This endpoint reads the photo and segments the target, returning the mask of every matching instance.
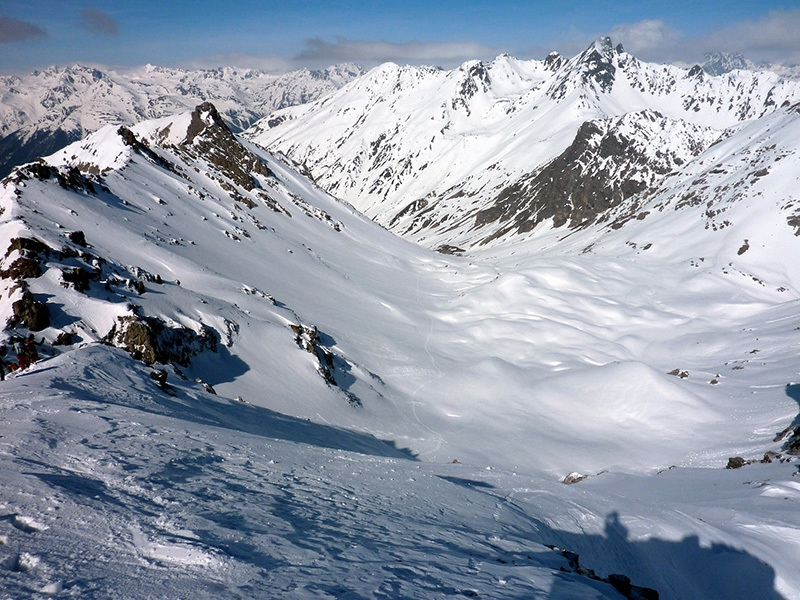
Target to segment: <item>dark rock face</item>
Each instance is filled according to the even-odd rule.
[[[208,102],[200,105],[193,111],[189,128],[180,149],[193,157],[201,156],[218,169],[220,173],[237,185],[249,191],[259,186],[251,174],[254,173],[267,177],[271,175],[265,164],[254,154],[242,146],[222,119],[214,105]]]
[[[69,240],[78,245],[85,248],[87,247],[87,242],[83,231],[72,231],[67,236]]]
[[[554,227],[584,227],[600,221],[601,215],[635,197],[653,190],[664,177],[685,160],[683,155],[696,155],[706,147],[689,134],[681,149],[651,151],[650,145],[669,124],[669,120],[658,112],[648,110],[618,118],[582,123],[571,145],[550,163],[501,190],[491,206],[477,213],[475,224],[476,228],[498,221],[507,224],[486,242],[512,231],[523,233],[529,231],[545,220],[552,219]],[[632,212],[624,218],[636,218],[636,213]]]
[[[546,68],[551,71],[554,72],[561,68],[566,62],[566,59],[557,52],[551,52],[545,59],[544,63]]]
[[[570,91],[587,86],[594,87],[601,93],[609,92],[614,84],[617,69],[614,63],[615,57],[625,52],[621,45],[614,47],[609,36],[599,39],[591,46],[577,57],[565,64],[569,66],[561,77],[550,86],[549,95],[553,100],[563,100]],[[558,58],[554,57],[551,62],[552,67],[556,65]]]
[[[300,324],[301,325],[291,325],[291,329],[294,331],[296,344],[311,354],[317,357],[319,364],[318,372],[329,385],[338,386],[333,373],[334,361],[334,357],[330,350],[323,346],[316,328]]]
[[[10,278],[16,280],[40,277],[43,273],[39,260],[35,258],[29,258],[25,256],[21,256],[14,260],[12,264],[6,269],[0,271],[0,277],[6,279]]]
[[[496,198],[493,206],[478,213],[476,217],[476,227],[495,221],[512,221],[510,228],[522,233],[531,230],[545,219],[552,218],[554,226],[559,227],[566,225],[575,226],[594,221],[601,212],[644,190],[644,185],[639,181],[623,178],[612,178],[617,174],[609,169],[601,173],[584,167],[587,163],[597,165],[601,160],[611,157],[619,159],[630,158],[631,141],[620,136],[605,133],[593,122],[587,122],[581,126],[572,144],[562,154],[541,170],[502,190]]]
[[[491,84],[491,82],[488,71],[483,63],[478,63],[468,68],[467,75],[462,82],[461,91],[461,95],[465,100],[472,97],[481,89],[486,92]]]
[[[703,78],[704,71],[699,65],[695,65],[689,70],[687,74],[687,78],[694,78],[699,80]]]
[[[164,388],[167,386],[167,382],[168,374],[166,370],[162,369],[156,369],[151,372],[150,376],[156,383],[160,388]]]
[[[323,344],[322,338],[316,327],[300,324],[296,325],[292,324],[290,328],[295,334],[295,343],[301,348],[316,357],[318,364],[317,371],[328,385],[340,389],[351,406],[362,406],[361,400],[357,396],[346,389],[348,385],[342,385],[340,379],[345,379],[343,370],[350,370],[350,365],[343,358],[335,356],[328,346]],[[340,380],[336,379],[338,375]]]
[[[742,467],[748,464],[748,461],[742,457],[730,457],[727,464],[725,469],[737,469]]]
[[[631,144],[629,140],[613,134],[606,134],[593,122],[586,122],[580,127],[572,144],[562,154],[536,174],[503,190],[498,196],[493,207],[477,214],[476,224],[481,225],[507,215],[510,208],[526,204],[526,208],[514,212],[513,219],[519,233],[529,231],[545,218],[553,218],[554,226],[559,227],[569,224],[575,226],[594,219],[598,214],[624,199],[642,191],[644,186],[639,182],[625,179],[616,182],[610,181],[612,173],[604,173],[607,177],[597,177],[598,173],[583,168],[586,158],[596,164],[603,158],[626,156]],[[593,143],[599,137],[599,143]]]
[[[72,345],[75,341],[75,337],[72,333],[68,332],[62,331],[56,338],[52,343],[53,346],[67,346]]]
[[[91,281],[98,279],[98,275],[96,273],[92,273],[81,267],[77,267],[72,269],[68,269],[62,272],[62,281],[64,286],[67,287],[70,285],[77,291],[82,292],[89,290]]]
[[[657,590],[632,584],[631,579],[627,576],[623,574],[611,574],[607,577],[601,577],[596,574],[594,570],[585,568],[580,565],[580,557],[577,553],[551,545],[547,546],[558,552],[569,561],[569,568],[562,567],[560,571],[572,572],[596,581],[603,582],[609,584],[613,587],[625,598],[629,600],[659,600],[660,595]]]
[[[35,299],[33,295],[30,291],[26,290],[23,294],[22,298],[14,302],[12,306],[14,316],[10,320],[8,326],[12,327],[19,323],[32,331],[40,331],[50,326],[50,314],[47,305]]]
[[[83,173],[77,167],[54,167],[47,164],[42,161],[25,165],[16,170],[11,179],[18,183],[31,178],[35,178],[41,180],[46,180],[55,177],[62,188],[66,189],[94,194],[96,193],[95,183],[100,183],[98,179]]]
[[[453,255],[458,255],[462,254],[466,251],[459,247],[453,245],[447,244],[443,244],[436,248],[436,251],[442,254]]]
[[[43,262],[50,254],[50,248],[41,241],[30,238],[13,238],[5,254],[5,259],[15,251],[20,254],[7,268],[0,270],[0,277],[18,282],[12,290],[22,288],[23,296],[12,304],[13,316],[8,320],[7,327],[14,327],[19,324],[33,331],[40,331],[50,325],[50,317],[49,310],[46,304],[35,299],[33,295],[27,288],[26,279],[37,278],[44,273]]]
[[[774,440],[775,442],[784,441],[783,450],[793,456],[800,456],[800,425],[790,425],[777,435]]]
[[[157,362],[162,364],[175,363],[181,366],[187,366],[193,357],[205,351],[217,351],[218,335],[209,328],[204,328],[200,333],[184,328],[170,328],[160,319],[135,315],[119,317],[116,324],[104,338],[105,342],[124,349],[137,359],[141,360],[146,364],[151,365]]]
[[[146,158],[148,160],[172,172],[176,172],[174,166],[170,161],[164,159],[151,149],[147,141],[138,139],[134,133],[126,127],[122,126],[117,130],[117,134],[122,138],[124,144],[130,147],[135,152]]]
[[[743,55],[739,53],[726,53],[714,52],[705,54],[706,60],[702,67],[703,71],[713,76],[721,75],[737,69],[748,69],[748,65],[747,61]]]
[[[9,246],[6,251],[5,256],[8,257],[14,250],[18,250],[23,254],[30,254],[49,256],[50,248],[42,242],[38,240],[30,238],[13,238]]]

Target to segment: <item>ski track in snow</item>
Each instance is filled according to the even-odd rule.
[[[428,314],[429,325],[424,344],[423,349],[427,356],[436,373],[430,380],[420,383],[418,387],[411,392],[410,399],[410,406],[415,419],[422,427],[432,435],[436,445],[430,450],[420,452],[420,456],[428,456],[439,451],[443,442],[443,438],[441,434],[427,426],[418,415],[416,408],[419,403],[417,399],[418,395],[424,388],[440,378],[442,374],[436,363],[436,359],[428,348],[434,329],[434,319],[432,314]],[[415,297],[417,306],[421,312],[426,312],[420,300],[419,274],[418,273],[415,280]]]

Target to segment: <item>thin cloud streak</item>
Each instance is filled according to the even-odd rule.
[[[81,10],[79,20],[80,26],[94,34],[116,36],[119,31],[118,23],[112,17],[106,13],[98,10],[86,8]]]
[[[345,62],[355,62],[367,67],[386,62],[392,62],[435,65],[451,67],[468,60],[494,57],[501,52],[477,42],[423,42],[415,41],[403,43],[394,43],[381,40],[373,41],[351,40],[338,36],[333,44],[316,37],[306,41],[307,48],[294,57],[293,61],[298,63],[329,64]]]
[[[39,38],[47,37],[46,32],[38,26],[31,23],[4,15],[0,15],[0,43],[7,43],[23,41]]]
[[[215,69],[229,67],[262,71],[277,74],[288,72],[304,66],[293,63],[291,59],[274,55],[256,55],[244,53],[227,53],[223,54],[216,54],[181,62],[178,66],[185,69]]]

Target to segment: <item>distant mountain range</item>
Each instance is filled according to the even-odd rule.
[[[213,101],[228,123],[237,131],[247,128],[260,118],[277,109],[314,100],[334,90],[364,73],[359,66],[346,64],[334,66],[321,71],[302,70],[280,75],[249,69],[225,68],[206,70],[185,70],[150,66],[120,71],[104,70],[82,66],[52,67],[24,77],[10,76],[0,77],[0,177],[7,175],[13,166],[56,151],[69,143],[80,139],[107,124],[131,125],[140,121],[179,113],[188,110],[205,101]]]
[[[704,162],[701,156],[715,143],[732,137],[742,150],[762,143],[760,138],[736,133],[744,126],[791,110],[800,100],[800,82],[768,72],[739,70],[713,77],[700,67],[690,69],[643,63],[605,37],[569,61],[555,53],[542,61],[521,61],[504,55],[489,63],[471,62],[451,71],[386,64],[328,96],[312,103],[278,111],[244,133],[252,141],[285,155],[305,169],[327,191],[347,201],[388,228],[429,246],[474,247],[507,236],[531,231],[541,225],[580,227],[612,218],[608,210],[613,207],[618,218],[634,214],[644,202],[673,187],[683,171]],[[760,151],[752,170],[767,160]]]

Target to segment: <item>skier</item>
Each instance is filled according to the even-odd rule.
[[[13,349],[16,355],[20,370],[23,370],[30,366],[30,361],[26,353],[25,348],[23,344],[20,339],[13,340]]]
[[[25,341],[23,346],[25,354],[28,358],[31,363],[38,361],[39,357],[37,348],[37,344],[33,334],[30,334],[27,340]]]

